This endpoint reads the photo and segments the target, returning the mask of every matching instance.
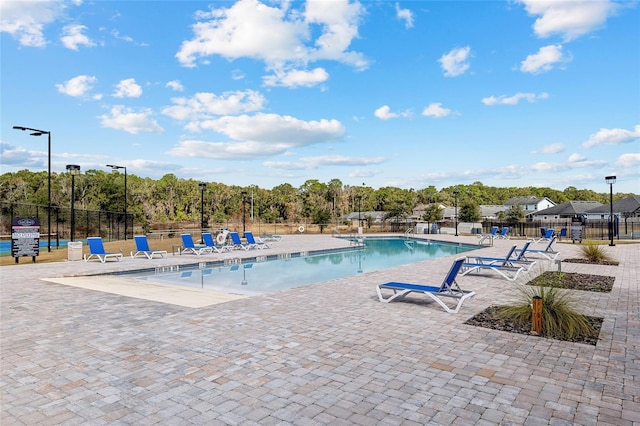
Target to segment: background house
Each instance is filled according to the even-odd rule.
[[[621,218],[640,218],[640,196],[633,196],[613,202],[613,213]],[[601,219],[599,220],[607,219],[610,214],[611,210],[610,204],[596,206],[585,213],[587,219]]]
[[[546,197],[524,196],[517,197],[513,197],[506,201],[505,206],[507,211],[511,206],[519,206],[524,212],[526,217],[535,212],[542,210],[547,209],[556,205],[556,204]]]
[[[544,209],[531,214],[531,218],[535,221],[552,221],[562,219],[570,219],[577,215],[582,216],[590,210],[602,206],[602,203],[591,201],[570,201],[545,209]]]

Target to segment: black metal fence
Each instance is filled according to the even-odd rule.
[[[2,238],[10,238],[11,232],[11,226],[13,218],[35,218],[39,219],[41,240],[48,239],[50,234],[52,248],[60,247],[60,240],[69,240],[71,232],[71,209],[51,206],[51,229],[48,229],[48,209],[46,205],[0,202],[0,233]],[[119,212],[87,210],[75,208],[74,236],[77,241],[93,236],[99,236],[108,241],[125,239],[125,220],[127,220],[126,233],[126,239],[132,238],[134,232],[133,215]]]
[[[550,228],[554,229],[556,235],[563,235],[570,240],[571,234],[572,221],[568,219],[566,220],[550,221],[536,221],[520,222],[514,225],[510,225],[505,222],[499,221],[491,221],[483,222],[483,233],[488,233],[493,226],[497,226],[501,228],[508,225],[511,229],[509,235],[531,238],[537,238],[541,236],[541,229],[546,229]],[[582,238],[590,240],[610,240],[610,222],[607,220],[588,220],[581,225]],[[613,233],[614,239],[640,239],[640,218],[629,218],[614,222],[613,227]]]

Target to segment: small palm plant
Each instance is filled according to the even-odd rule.
[[[515,305],[497,307],[497,312],[500,317],[517,325],[525,327],[530,326],[532,321],[532,314],[533,298],[537,296],[542,299],[542,336],[565,340],[571,340],[579,336],[592,336],[596,332],[590,321],[583,315],[576,311],[573,307],[575,303],[569,292],[558,288],[558,283],[552,282],[547,282],[537,287],[528,285],[518,285],[519,296]],[[561,277],[549,278],[549,281],[561,280]]]
[[[604,248],[603,246],[591,243],[581,246],[582,256],[587,260],[591,262],[597,263],[608,262],[613,262],[613,260]]]

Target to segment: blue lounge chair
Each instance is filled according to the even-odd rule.
[[[242,242],[239,236],[238,232],[229,232],[229,236],[231,237],[231,248],[238,249],[248,250],[250,248],[249,244]]]
[[[513,245],[506,258],[496,258],[492,261],[482,260],[482,258],[472,257],[467,258],[462,267],[462,271],[461,275],[465,275],[483,270],[495,272],[508,280],[513,281],[525,270],[524,266],[509,261],[509,259],[516,249],[516,245]]]
[[[390,302],[396,299],[401,299],[413,292],[423,293],[438,303],[446,312],[453,313],[457,313],[465,301],[472,298],[476,292],[461,290],[455,279],[460,270],[465,258],[462,257],[455,260],[445,278],[440,286],[434,286],[422,284],[416,284],[396,282],[390,282],[378,285],[376,289],[380,301],[386,303]],[[441,297],[449,297],[457,300],[456,306],[452,308],[445,304]],[[382,290],[392,290],[393,294],[386,298],[382,295]]]
[[[154,250],[150,249],[146,235],[138,235],[133,237],[136,245],[136,251],[131,251],[130,254],[133,259],[139,256],[143,256],[149,259],[152,259],[154,255],[158,255],[163,258],[166,253],[167,255],[167,251],[163,250]]]
[[[526,241],[522,249],[517,249],[517,245],[513,245],[505,257],[470,256],[467,256],[466,262],[475,263],[480,263],[497,264],[503,266],[508,266],[515,267],[522,266],[525,270],[525,272],[529,272],[536,263],[537,262],[528,260],[524,257],[524,253],[527,251],[531,241]]]
[[[181,236],[183,243],[182,253],[191,253],[196,255],[207,254],[211,254],[213,250],[205,245],[196,245],[193,240],[191,234],[182,234]]]
[[[479,244],[480,242],[480,244],[486,239],[494,240],[492,239],[496,237],[497,237],[497,233],[499,228],[498,226],[493,226],[488,234],[482,234],[477,236],[480,238]]]
[[[516,249],[516,253],[521,257],[526,260],[528,260],[527,255],[539,255],[547,259],[552,261],[556,260],[560,253],[552,248],[552,246],[558,238],[554,235],[549,241],[547,245],[544,249],[532,249],[528,247],[521,249]]]
[[[532,243],[546,242],[550,241],[554,234],[554,229],[552,228],[547,228],[549,229],[545,229],[544,235],[543,233],[540,238],[537,239],[531,238],[528,240],[534,242]]]
[[[213,252],[220,253],[222,253],[228,251],[227,247],[226,245],[222,245],[220,246],[216,245],[213,237],[211,233],[202,233],[202,238],[204,245],[211,248]]]
[[[510,228],[508,227],[503,227],[501,230],[500,234],[497,235],[496,238],[501,239],[508,239],[510,238],[508,234]]]
[[[84,255],[85,262],[95,257],[103,263],[105,263],[109,258],[113,258],[119,261],[122,259],[122,253],[110,252],[106,252],[104,248],[103,242],[101,237],[88,237],[87,241],[89,248],[89,253]]]
[[[283,236],[272,234],[264,234],[260,237],[263,241],[267,241],[274,242],[281,241],[282,237]]]
[[[263,241],[258,237],[254,237],[251,231],[246,231],[245,234],[244,234],[248,244],[256,248],[263,249],[270,248],[270,247],[267,243]]]

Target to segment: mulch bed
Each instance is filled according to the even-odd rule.
[[[599,292],[611,292],[616,277],[609,276],[605,276],[577,273],[567,273],[561,272],[546,271],[526,284],[537,286],[543,284],[549,285],[549,283],[553,283],[555,287],[566,289]]]
[[[586,259],[578,258],[575,258],[571,259],[562,259],[562,262],[569,263],[593,264],[618,266],[619,262],[618,261],[610,260],[603,260],[596,262],[591,261]]]
[[[547,271],[526,284],[536,286],[542,284],[554,283],[555,287],[573,290],[600,292],[610,292],[616,277],[588,274]],[[526,335],[539,336],[532,332],[530,323],[519,326],[501,318],[496,314],[498,306],[491,306],[465,322],[465,324]],[[593,335],[587,335],[577,336],[572,339],[562,339],[568,341],[585,344],[596,345],[602,324],[604,318],[587,316],[585,318],[591,323],[595,331]],[[594,262],[583,259],[563,259],[562,262],[594,264]],[[614,261],[602,261],[597,264],[612,265],[619,265]]]
[[[491,306],[465,322],[465,324],[514,333],[542,337],[547,337],[538,335],[531,331],[531,323],[525,324],[518,326],[499,317],[496,312],[499,306]],[[563,339],[561,340],[585,344],[596,345],[603,320],[603,318],[597,317],[586,316],[586,318],[592,325],[595,331],[593,335],[585,335],[577,336],[572,339]]]

